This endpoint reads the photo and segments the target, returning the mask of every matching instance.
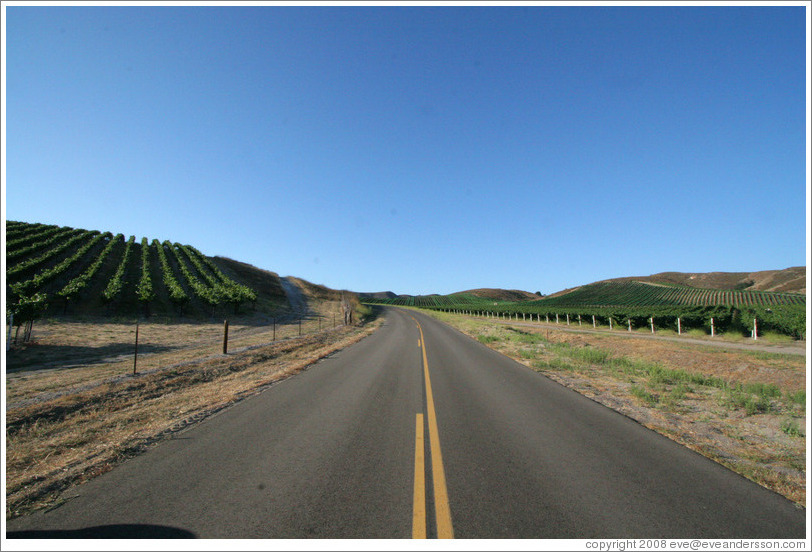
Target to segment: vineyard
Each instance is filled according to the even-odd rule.
[[[538,302],[552,306],[578,306],[601,307],[626,306],[714,306],[723,305],[748,307],[755,306],[766,306],[805,305],[805,295],[790,293],[782,293],[742,290],[703,289],[680,286],[650,284],[632,281],[620,283],[601,282],[581,287],[567,294],[552,298],[543,299]]]
[[[495,302],[470,294],[454,294],[450,295],[406,296],[401,296],[389,299],[371,300],[368,302],[374,302],[379,304],[383,304],[427,308],[450,308],[454,309],[463,308],[473,308],[480,307],[485,308],[486,305],[493,305]]]
[[[9,221],[6,225],[6,293],[8,314],[14,314],[17,324],[40,316],[46,312],[104,312],[108,314],[159,313],[173,315],[193,314],[211,316],[219,308],[232,308],[235,313],[242,307],[254,303],[257,298],[256,292],[229,277],[210,259],[191,246],[154,239],[150,242],[145,236],[138,243],[133,235],[126,242],[123,235],[48,225]]]
[[[637,328],[654,326],[661,329],[700,329],[710,333],[722,332],[748,334],[756,318],[759,331],[772,331],[805,340],[806,330],[806,298],[804,294],[738,290],[698,289],[684,286],[660,285],[632,281],[623,283],[605,282],[586,285],[559,296],[521,302],[495,301],[464,294],[417,296],[404,296],[381,300],[368,300],[374,303],[409,306],[446,311],[461,311],[478,315],[552,321],[569,319],[580,324],[632,327]]]

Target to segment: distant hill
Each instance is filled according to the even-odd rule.
[[[443,295],[436,294],[422,295],[396,294],[390,291],[371,293],[359,293],[360,300],[374,302],[384,302],[390,304],[413,304],[434,303],[440,304],[448,302],[452,297],[454,301],[466,303],[478,303],[482,300],[497,301],[529,301],[541,299],[541,296],[523,290],[509,290],[493,288],[480,288]]]
[[[806,293],[806,268],[802,266],[788,268],[781,270],[772,270],[753,272],[720,272],[698,273],[665,272],[643,277],[628,277],[608,279],[600,282],[621,282],[636,281],[649,283],[686,286],[706,289],[764,291],[798,293]]]
[[[541,296],[533,293],[521,290],[511,290],[491,288],[481,288],[458,292],[460,294],[469,294],[477,297],[499,301],[529,301],[541,299]]]
[[[805,305],[805,294],[763,291],[748,289],[726,289],[700,288],[681,285],[639,281],[630,279],[624,279],[619,281],[603,281],[575,288],[565,293],[561,292],[535,302],[540,307],[619,307],[670,306],[686,305],[693,306],[761,306],[770,307],[782,305]]]
[[[582,316],[592,317],[593,323],[647,326],[655,317],[659,326],[672,328],[682,323],[684,328],[692,325],[704,328],[712,319],[710,331],[738,332],[745,336],[752,331],[752,321],[757,318],[760,331],[771,331],[805,340],[806,330],[806,293],[761,290],[757,287],[788,289],[799,289],[798,280],[806,275],[804,267],[781,271],[766,271],[733,275],[721,273],[697,274],[664,273],[645,277],[616,278],[568,289],[544,297],[518,290],[478,289],[446,295],[398,296],[366,300],[373,303],[414,307],[445,311],[461,311],[491,317],[533,317],[558,320],[559,316],[575,316],[580,323]],[[716,285],[724,288],[698,287]]]
[[[362,300],[374,299],[375,300],[393,299],[399,296],[393,292],[389,291],[384,292],[358,293],[359,298]]]

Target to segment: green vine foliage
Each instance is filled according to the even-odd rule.
[[[143,237],[141,241],[142,259],[142,265],[141,276],[136,291],[137,296],[139,301],[143,303],[147,303],[151,301],[155,298],[155,294],[150,273],[149,246],[147,238]]]

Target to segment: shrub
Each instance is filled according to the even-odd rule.
[[[795,437],[805,437],[803,430],[799,427],[798,423],[795,419],[789,418],[783,421],[781,427],[783,432],[790,436]]]

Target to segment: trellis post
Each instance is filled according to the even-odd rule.
[[[139,328],[139,324],[137,321],[136,328],[135,339],[134,358],[133,371],[133,375],[135,375],[137,371],[137,364],[138,346]]]

